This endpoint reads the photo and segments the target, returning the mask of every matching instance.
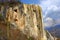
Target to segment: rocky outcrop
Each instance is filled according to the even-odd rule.
[[[45,31],[46,33],[47,40],[56,40],[56,38],[51,35],[48,31]]]
[[[42,16],[41,16],[41,8],[38,6],[37,5],[28,5],[28,4],[19,3],[17,2],[17,3],[13,3],[12,5],[11,3],[7,3],[7,4],[1,5],[1,7],[3,7],[3,10],[1,9],[2,10],[1,13],[4,18],[4,24],[2,24],[2,26],[0,26],[1,27],[3,26],[3,27],[6,27],[6,31],[2,33],[4,33],[6,32],[7,35],[6,35],[8,37],[6,38],[7,40],[46,40],[44,39],[44,29],[42,25]],[[6,26],[4,24],[6,24]],[[4,29],[2,29],[3,31]],[[2,39],[0,38],[2,40]],[[10,4],[10,5],[9,4]],[[1,28],[0,29],[1,29]],[[5,36],[4,37],[5,37]]]

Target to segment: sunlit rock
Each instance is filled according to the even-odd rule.
[[[1,11],[1,14],[4,14],[2,15],[4,17],[3,19],[4,19],[4,22],[3,22],[4,24],[2,24],[2,26],[1,26],[1,24],[0,24],[0,27],[4,26],[3,27],[5,27],[6,31],[2,32],[5,33],[4,35],[6,35],[6,38],[7,40],[46,40],[46,39],[44,39],[45,38],[45,34],[44,33],[46,33],[44,32],[44,28],[43,25],[42,25],[43,23],[42,23],[42,13],[41,13],[41,9],[40,6],[37,5],[33,5],[32,4],[30,5],[30,4],[23,4],[23,3],[18,3],[18,1],[15,2],[14,0],[6,0],[7,1],[6,4],[4,2],[2,2],[3,4],[0,6],[3,7],[3,9],[1,9],[2,11]],[[5,30],[2,28],[2,30]],[[0,38],[1,40],[3,40]],[[8,3],[8,2],[10,2]],[[4,25],[4,24],[6,24]],[[14,2],[14,3],[13,2]],[[1,28],[0,29],[1,29]],[[3,36],[3,35],[2,35]],[[5,37],[5,36],[4,37]]]

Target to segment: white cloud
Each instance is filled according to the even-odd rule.
[[[57,6],[53,5],[51,5],[51,6],[47,8],[47,11],[52,9],[53,10],[57,10],[59,8]]]
[[[42,7],[43,13],[43,17],[44,19],[47,15],[48,14],[50,13],[46,13],[51,10],[58,11],[58,9],[60,10],[60,0],[44,0],[40,2],[40,6]],[[59,7],[59,8],[58,8],[58,7]]]
[[[56,17],[60,17],[60,7],[53,5],[49,6],[51,7],[47,7],[47,10],[43,13],[44,15],[43,14],[43,18],[46,18],[47,16]],[[46,14],[44,14],[44,13],[45,13]]]
[[[52,26],[53,24],[56,25],[56,24],[60,24],[60,0],[44,0],[40,2],[40,6],[42,7],[43,13],[44,22],[45,26]]]
[[[60,19],[53,20],[55,19],[48,17],[43,21],[45,21],[44,24],[45,27],[54,27],[54,25],[60,24]]]
[[[60,15],[60,7],[53,5],[49,6],[51,7],[47,7],[47,11],[46,9],[44,17],[45,18],[48,16],[54,17],[58,17],[59,19]]]
[[[46,13],[45,11],[46,16],[44,17],[50,17],[56,20],[56,19],[60,19],[60,7],[54,5],[49,7],[48,6]]]
[[[45,19],[44,27],[45,26],[46,27],[50,27],[54,25],[54,20],[52,18],[48,17]]]
[[[44,20],[48,21],[52,21],[53,19],[49,17],[48,17]]]

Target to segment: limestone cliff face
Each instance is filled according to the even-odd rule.
[[[10,4],[10,5],[8,4],[1,5],[2,8],[3,8],[3,10],[1,9],[1,13],[4,18],[4,22],[3,23],[7,24],[4,27],[6,27],[6,36],[8,37],[6,38],[7,40],[43,40],[43,36],[45,35],[43,33],[44,33],[44,29],[42,25],[42,16],[41,16],[41,8],[38,6],[37,5],[28,5],[28,4],[22,4],[22,3],[18,3],[17,5],[16,3]],[[1,25],[0,27],[2,27]],[[2,39],[0,38],[2,40]],[[0,22],[1,23],[1,22]],[[0,28],[1,29],[1,28]],[[3,29],[2,29],[3,30]]]

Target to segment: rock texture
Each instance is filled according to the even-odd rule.
[[[0,38],[1,40],[46,40],[44,39],[44,29],[42,25],[42,16],[41,16],[41,8],[39,6],[36,5],[28,5],[28,4],[18,3],[17,1],[16,3],[6,3],[6,4],[3,3],[2,5],[0,5],[0,13],[3,16],[4,22],[3,21],[0,22],[1,23],[3,22],[3,24],[0,24],[0,30],[2,30],[3,31],[4,30],[4,32],[3,32],[5,36],[4,37],[2,37],[3,35],[1,36],[1,34],[0,34]],[[2,28],[1,28],[2,27]],[[5,28],[4,27],[5,27]],[[3,38],[3,39],[2,39]],[[5,38],[5,39],[4,39]]]

